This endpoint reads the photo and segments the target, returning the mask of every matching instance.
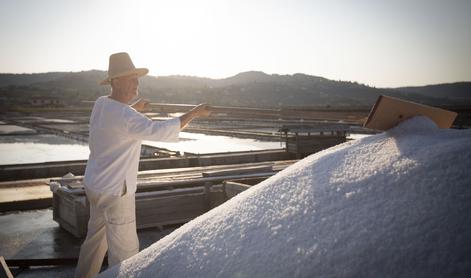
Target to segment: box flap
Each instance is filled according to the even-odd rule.
[[[387,130],[395,126],[401,122],[409,118],[420,115],[428,117],[432,120],[441,128],[449,128],[453,123],[458,113],[434,107],[399,99],[387,96],[381,95],[373,107],[364,125],[367,128],[379,130]]]

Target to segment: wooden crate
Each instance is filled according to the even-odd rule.
[[[159,227],[171,224],[179,224],[184,223],[204,213],[210,209],[210,204],[209,195],[205,187],[199,186],[199,187],[164,190],[152,192],[140,192],[136,193],[136,219],[138,228]],[[86,235],[89,216],[89,204],[84,194],[75,194],[65,188],[59,188],[53,195],[53,219],[63,228],[79,238]]]
[[[138,228],[155,227],[171,224],[177,224],[184,223],[223,203],[228,200],[227,190],[223,184],[224,180],[238,180],[242,179],[246,182],[255,180],[259,181],[271,176],[293,163],[293,161],[283,161],[281,162],[266,162],[255,165],[239,165],[230,167],[224,166],[196,167],[192,169],[156,171],[141,174],[137,188],[136,199],[136,218]],[[51,179],[51,189],[53,193],[53,213],[54,219],[62,227],[77,237],[85,237],[89,216],[89,208],[80,177],[72,179]],[[235,194],[228,194],[232,197]]]
[[[209,194],[204,187],[196,187],[192,188],[187,188],[150,192],[138,192],[136,195],[136,218],[138,228],[156,227],[160,227],[164,225],[185,223],[202,214],[208,211],[210,208]]]
[[[73,194],[65,190],[59,189],[53,193],[53,220],[57,222],[63,228],[71,233],[77,237],[84,237],[86,234],[89,216],[89,206],[88,201],[85,195],[79,195]]]

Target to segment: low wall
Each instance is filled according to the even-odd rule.
[[[294,159],[293,155],[283,150],[268,150],[266,151],[257,151],[234,153],[219,154],[213,155],[203,155],[191,157],[160,158],[144,159],[140,159],[139,171],[147,170],[177,168],[216,165],[234,164],[256,162],[285,160]],[[86,167],[86,160],[68,162],[67,161],[57,162],[52,162],[29,164],[20,164],[0,166],[0,181],[6,181],[44,178],[61,177],[70,172],[76,175],[83,175]]]

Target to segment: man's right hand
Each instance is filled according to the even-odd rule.
[[[210,106],[207,104],[200,104],[188,112],[181,116],[180,115],[181,129],[182,129],[186,127],[188,123],[196,117],[206,117],[210,115],[211,113]]]
[[[194,111],[195,109],[197,114],[196,117],[206,117],[210,116],[211,112],[211,106],[210,106],[207,104],[200,104],[194,108]]]

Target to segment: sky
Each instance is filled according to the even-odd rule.
[[[269,1],[255,0],[163,0],[0,0],[0,73],[33,73],[57,71],[107,70],[109,54],[125,51],[130,54],[136,67],[147,67],[153,76],[182,75],[216,78],[226,78],[241,72],[254,70],[272,74],[286,74],[303,73],[337,80],[354,81],[376,87],[414,86],[471,80],[471,0],[302,0]]]

